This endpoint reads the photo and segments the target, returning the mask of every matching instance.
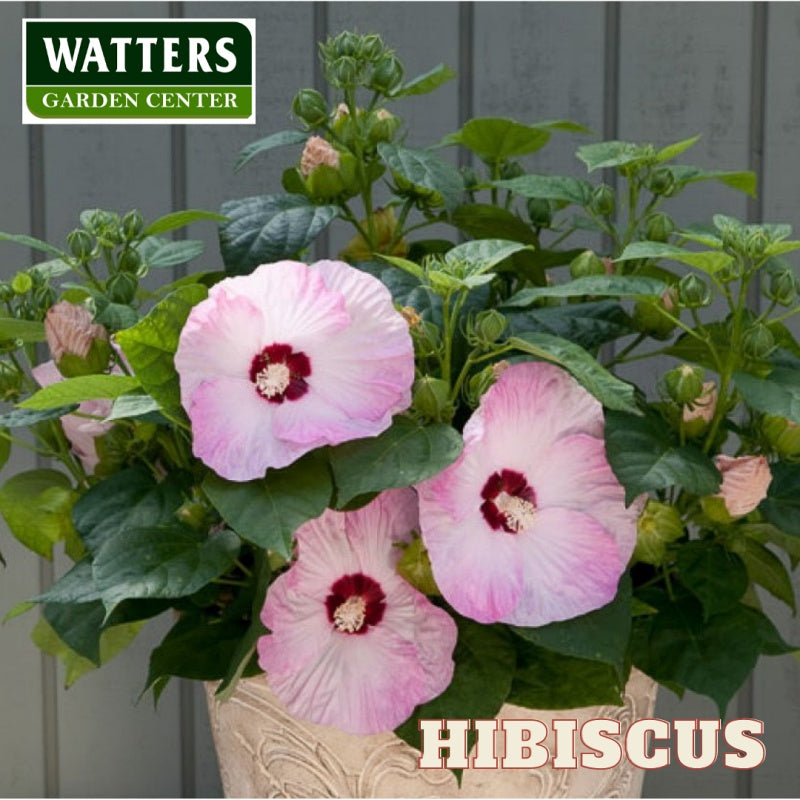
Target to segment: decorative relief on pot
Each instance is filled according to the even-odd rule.
[[[366,736],[348,735],[336,729],[298,721],[287,712],[271,692],[264,677],[242,680],[230,700],[222,704],[213,699],[214,684],[207,684],[211,724],[217,750],[224,790],[227,797],[540,797],[637,797],[641,791],[643,772],[624,760],[618,767],[608,770],[576,769],[464,770],[461,790],[450,770],[419,770],[419,752],[389,733]],[[506,704],[498,716],[509,719],[540,719],[549,729],[552,718],[576,719],[579,726],[592,718],[620,719],[622,735],[633,720],[652,716],[657,685],[641,673],[634,671],[626,688],[624,705],[553,711],[536,711]],[[554,743],[551,735],[545,743],[552,752]],[[581,744],[575,746],[579,757]]]

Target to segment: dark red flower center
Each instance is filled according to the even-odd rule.
[[[329,620],[339,632],[351,634],[365,634],[370,626],[377,625],[382,619],[385,609],[385,595],[379,583],[363,573],[355,573],[341,577],[333,583],[325,602]]]
[[[311,375],[311,365],[308,356],[302,352],[294,352],[289,344],[275,343],[266,347],[253,358],[248,376],[261,397],[273,403],[283,403],[285,399],[296,400],[303,396],[309,389],[306,379]]]
[[[492,529],[516,534],[528,528],[533,522],[536,511],[536,494],[523,474],[513,470],[503,469],[502,471],[493,473],[487,480],[481,492],[482,499],[481,512]]]

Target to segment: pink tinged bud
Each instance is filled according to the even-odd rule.
[[[334,124],[343,118],[349,115],[349,110],[348,106],[344,103],[339,103],[336,109],[333,119]]]
[[[717,392],[715,382],[710,381],[702,383],[702,392],[698,398],[692,402],[683,406],[683,422],[689,423],[695,420],[701,420],[709,425],[714,417],[717,401]]]
[[[668,289],[662,294],[661,299],[665,310],[671,313],[676,309],[676,295],[674,289]]]
[[[337,169],[339,165],[339,152],[329,144],[324,138],[317,136],[313,136],[308,139],[303,151],[300,162],[300,171],[303,176],[307,177],[321,165],[326,165]]]
[[[718,454],[715,458],[715,464],[722,474],[722,484],[718,496],[724,501],[727,512],[734,518],[743,516],[756,509],[761,502],[767,495],[767,491],[772,479],[769,464],[764,456],[745,456],[736,458]]]
[[[49,309],[44,322],[46,338],[53,358],[57,363],[65,354],[84,358],[88,356],[93,342],[98,339],[107,340],[108,336],[106,329],[101,325],[92,323],[92,313],[84,307],[63,301],[56,304]]]

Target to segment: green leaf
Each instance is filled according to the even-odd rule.
[[[608,604],[599,609],[571,619],[535,628],[510,628],[514,633],[529,642],[546,650],[577,658],[604,663],[614,668],[620,680],[624,682],[626,660],[631,627],[631,608],[632,594],[630,578],[627,573],[622,576],[616,597]]]
[[[615,474],[626,490],[626,504],[641,494],[677,485],[696,495],[714,494],[719,490],[720,475],[710,459],[693,445],[679,446],[658,415],[650,412],[643,416],[635,416],[610,409],[606,414],[605,436],[606,452],[610,464]]]
[[[191,284],[174,291],[162,300],[141,320],[134,326],[118,333],[116,338],[144,391],[151,396],[168,415],[181,414],[179,379],[174,366],[174,355],[177,349],[180,333],[192,308],[207,296],[208,290],[202,284]]]
[[[92,564],[88,557],[77,563],[42,593],[32,599],[36,602],[53,603],[64,603],[87,604],[99,600],[101,595],[94,583],[92,572]]]
[[[501,207],[484,204],[462,204],[455,209],[452,215],[452,224],[476,239],[493,238],[499,238],[521,242],[527,244],[536,244],[537,238],[530,224],[523,221],[515,214]]]
[[[308,134],[302,131],[296,130],[284,130],[255,141],[245,146],[240,152],[233,170],[237,172],[243,168],[250,160],[260,153],[279,147],[303,143],[308,139]]]
[[[632,143],[620,141],[606,141],[579,147],[576,154],[578,158],[586,164],[589,172],[602,168],[615,167],[647,160],[650,152],[649,148]]]
[[[137,249],[144,265],[151,268],[165,268],[183,264],[201,255],[204,249],[204,243],[199,240],[185,240],[173,241],[153,236],[142,240]]]
[[[731,352],[730,346],[731,342],[728,327],[724,322],[718,322],[705,324],[705,332],[709,335],[722,363],[734,364],[750,373],[767,374],[772,368],[768,362],[750,359],[744,356],[741,351]],[[665,353],[677,359],[692,362],[716,371],[718,366],[707,343],[685,333],[672,345],[666,349]]]
[[[144,394],[133,394],[129,395],[121,395],[114,400],[111,411],[104,421],[111,421],[144,416],[158,411],[160,407],[158,403],[151,396]]]
[[[461,436],[451,426],[438,423],[423,427],[406,417],[397,416],[391,427],[376,437],[346,442],[330,450],[330,461],[337,493],[337,507],[341,507],[359,495],[391,488],[411,486],[440,472],[458,457],[463,447]]]
[[[91,661],[81,656],[64,643],[45,619],[40,619],[31,634],[31,638],[38,647],[45,652],[58,658],[65,666],[65,688],[69,688],[80,677],[96,667]],[[142,627],[142,623],[130,623],[109,628],[101,634],[99,646],[101,664],[107,663],[120,652],[130,645]]]
[[[336,205],[317,206],[301,195],[264,195],[233,200],[222,204],[222,213],[228,217],[229,221],[220,225],[219,233],[221,254],[228,272],[235,274],[247,274],[260,264],[274,262],[284,258],[295,257],[303,250],[341,213]]]
[[[389,95],[392,97],[397,97],[421,95],[429,93],[453,78],[456,77],[456,73],[449,67],[441,63],[428,71],[412,79],[395,90]]]
[[[700,601],[706,619],[715,614],[728,610],[739,602],[747,589],[749,583],[747,571],[741,558],[720,544],[704,541],[691,541],[682,544],[676,555],[676,565],[679,572],[681,581]]]
[[[629,297],[660,297],[668,288],[664,282],[654,278],[635,276],[598,275],[581,277],[563,284],[522,289],[503,303],[503,308],[525,308],[538,299],[549,297],[558,297],[562,298],[590,296]]]
[[[762,502],[759,508],[766,520],[789,535],[800,538],[800,464],[794,463],[779,462],[771,465],[772,477],[767,496]]]
[[[668,259],[689,265],[713,275],[733,262],[733,257],[726,253],[713,250],[698,252],[689,251],[677,246],[659,242],[642,241],[629,244],[615,261],[620,262],[630,260],[655,259]]]
[[[83,541],[91,553],[97,555],[104,543],[129,528],[144,528],[170,524],[176,521],[175,515],[185,499],[177,480],[172,476],[158,484],[144,465],[137,465],[121,471],[94,485],[76,501],[72,514],[73,522]]]
[[[139,388],[139,381],[137,377],[121,375],[99,374],[69,378],[42,388],[19,404],[19,408],[35,410],[45,410],[56,409],[68,405],[95,399],[112,399]]]
[[[662,163],[677,157],[690,148],[700,139],[700,135],[697,135],[665,147],[658,151],[655,159],[657,163]]]
[[[585,207],[591,200],[593,189],[592,185],[586,181],[566,176],[555,176],[528,174],[511,179],[495,181],[491,184],[498,188],[507,190],[527,198],[537,198],[572,203]]]
[[[60,603],[48,603],[43,606],[43,616],[62,641],[78,654],[92,662],[94,666],[100,666],[100,641],[105,615],[102,603],[98,601],[87,603],[64,604]]]
[[[629,411],[632,415],[639,413],[634,397],[634,387],[614,376],[597,362],[595,358],[578,345],[561,338],[544,333],[524,333],[508,339],[508,343],[517,349],[541,359],[557,364],[568,371],[607,408]]]
[[[24,342],[42,342],[46,340],[43,323],[41,322],[20,319],[4,316],[0,316],[0,341],[15,340],[19,339]]]
[[[300,525],[321,515],[331,499],[333,487],[328,464],[318,452],[312,452],[284,469],[267,471],[265,479],[243,482],[229,482],[212,473],[204,481],[203,488],[211,502],[234,531],[243,538],[259,547],[277,552],[287,559],[291,557],[293,535]]]
[[[204,210],[194,209],[188,209],[167,214],[150,223],[145,229],[143,235],[147,237],[161,234],[184,227],[192,223],[206,220],[222,222],[225,221],[225,217],[218,213]]]
[[[772,257],[782,255],[800,249],[800,241],[793,240],[791,241],[782,241],[773,243],[766,248],[764,255]]]
[[[0,241],[9,241],[61,258],[66,257],[66,253],[47,243],[34,237],[22,234],[12,234],[0,232]]]
[[[189,596],[229,569],[238,555],[240,544],[240,538],[229,529],[208,534],[176,525],[153,527],[124,527],[108,536],[96,554],[92,571],[96,587],[108,612],[124,600],[131,598],[173,598]]]
[[[704,170],[693,166],[683,165],[670,165],[666,168],[671,171],[679,185],[684,185],[701,181],[713,180],[754,197],[756,196],[757,178],[755,173],[751,171],[734,171]]]
[[[68,476],[51,469],[38,469],[13,475],[0,488],[0,511],[12,534],[25,546],[34,552],[48,559],[52,559],[53,544],[66,538],[72,530],[70,514],[76,496]]]
[[[764,413],[785,417],[796,423],[800,423],[800,374],[797,370],[788,368],[776,368],[765,379],[745,372],[736,372],[733,377],[737,388],[745,401],[751,408]]]
[[[44,410],[31,410],[18,408],[0,416],[0,428],[8,428],[28,427],[46,421],[59,418],[75,410],[79,405],[74,403],[68,405],[51,408]]]
[[[545,128],[520,123],[508,118],[481,117],[472,119],[465,123],[460,130],[446,137],[440,144],[460,144],[476,154],[484,161],[490,164],[494,164],[515,156],[519,156],[534,152],[542,148],[550,140],[550,133]]]
[[[415,748],[420,749],[418,719],[494,719],[509,695],[515,667],[516,656],[510,635],[502,627],[483,625],[464,618],[457,618],[458,639],[453,655],[455,668],[452,681],[442,694],[427,703],[417,707],[410,718],[395,730],[396,735]]]
[[[785,532],[774,525],[769,523],[741,524],[737,529],[746,536],[760,543],[771,543],[788,553],[793,570],[800,561],[800,535],[796,536]],[[800,501],[796,505],[800,510]]]
[[[72,266],[62,258],[55,259],[39,262],[26,270],[29,274],[38,276],[42,281],[58,277],[72,271]]]
[[[403,147],[388,143],[379,143],[378,148],[379,155],[390,170],[417,186],[440,193],[447,208],[452,211],[459,203],[464,190],[463,178],[455,167],[430,151]]]
[[[410,260],[398,257],[379,254],[378,255],[381,259],[403,270],[421,281],[424,279],[424,271],[421,266]]]
[[[622,696],[625,680],[619,676],[615,668],[606,663],[572,657],[526,643],[520,643],[518,650],[518,664],[508,702],[528,708],[545,709],[560,709],[599,705],[622,705]]]
[[[449,265],[466,264],[465,275],[470,276],[482,275],[487,272],[514,254],[523,250],[532,249],[527,245],[516,242],[499,239],[482,239],[463,243],[451,249],[445,256],[445,263]]]
[[[779,558],[763,545],[746,537],[741,542],[742,548],[739,552],[747,569],[747,573],[751,581],[761,586],[776,598],[786,604],[796,614],[796,601],[792,578]]]

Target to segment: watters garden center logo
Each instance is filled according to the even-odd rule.
[[[146,19],[24,19],[23,23],[22,120],[24,124],[71,123],[173,124],[196,123],[255,123],[255,20],[251,19]]]

